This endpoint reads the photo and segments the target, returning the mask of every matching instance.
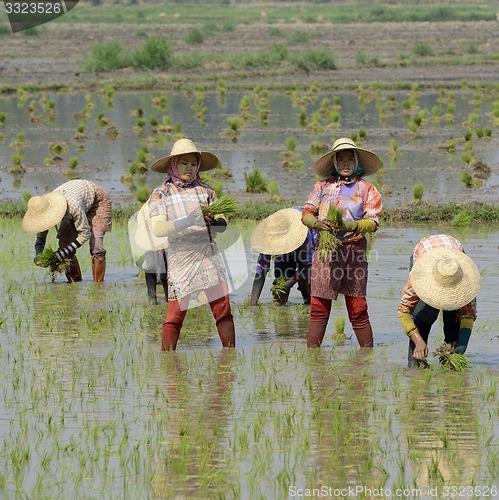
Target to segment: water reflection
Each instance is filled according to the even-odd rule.
[[[380,474],[376,464],[377,447],[380,436],[373,436],[371,423],[372,415],[372,387],[369,383],[372,367],[372,350],[362,348],[341,364],[333,363],[323,351],[310,354],[316,358],[311,360],[310,383],[312,414],[315,430],[315,437],[309,459],[309,469],[306,488],[312,489],[324,486],[335,489],[340,489],[353,485],[362,485],[371,488],[383,486],[385,478]]]
[[[477,405],[473,395],[477,388],[470,385],[469,373],[451,373],[443,372],[432,377],[419,374],[410,381],[405,402],[402,407],[401,423],[404,436],[402,447],[407,456],[406,469],[407,484],[411,483],[421,488],[443,484],[458,485],[481,484],[479,479],[482,471],[482,457],[479,439],[479,430],[480,420],[477,413]]]
[[[224,349],[213,358],[206,360],[187,359],[174,352],[165,354],[164,364],[166,377],[165,386],[168,396],[168,441],[162,445],[161,455],[164,460],[157,464],[154,482],[154,493],[157,498],[167,498],[171,492],[183,491],[183,495],[199,495],[202,490],[209,497],[217,496],[222,497],[238,492],[239,485],[234,483],[230,472],[226,470],[225,454],[227,454],[226,427],[232,424],[232,416],[229,410],[230,406],[232,386],[235,376],[233,369],[238,354],[233,350]],[[200,366],[207,361],[208,366]]]

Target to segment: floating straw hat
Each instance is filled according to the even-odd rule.
[[[158,172],[167,172],[171,158],[183,154],[196,153],[200,155],[201,159],[200,171],[210,170],[218,166],[219,160],[214,154],[204,151],[200,151],[190,139],[180,139],[173,144],[170,155],[161,158],[155,161],[151,167],[152,170]]]
[[[301,212],[292,208],[282,209],[269,216],[259,223],[254,230],[251,237],[251,244],[253,249],[258,252],[263,254],[272,255],[286,254],[295,250],[304,242],[307,236],[308,229],[301,221]]]
[[[446,248],[436,248],[430,250],[415,260],[411,273],[411,279],[414,290],[420,299],[434,308],[446,311],[451,311],[459,309],[473,300],[477,295],[480,285],[480,272],[470,257],[456,249]]]
[[[360,148],[349,138],[339,138],[333,145],[332,150],[321,157],[315,162],[312,168],[319,175],[325,177],[330,176],[330,172],[335,170],[333,163],[333,156],[338,152],[344,150],[353,150],[357,151],[359,161],[359,165],[364,171],[366,176],[375,173],[381,166],[381,160],[376,154],[366,149]]]
[[[25,231],[38,233],[37,232],[46,231],[61,221],[65,214],[67,209],[67,201],[64,195],[56,191],[40,196],[34,196],[29,199],[28,204],[28,208],[22,222],[22,226]]]
[[[142,206],[137,215],[137,225],[134,237],[136,244],[145,251],[154,251],[168,248],[168,241],[167,237],[158,237],[153,234],[151,229],[148,205],[147,203]]]

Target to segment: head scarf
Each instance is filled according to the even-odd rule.
[[[199,174],[199,170],[201,165],[201,161],[199,153],[195,153],[197,158],[197,168],[196,173],[191,180],[187,181],[182,180],[179,175],[178,168],[178,160],[180,155],[172,157],[169,164],[168,169],[168,174],[164,182],[171,180],[176,186],[181,187],[187,187],[196,181],[201,181]]]

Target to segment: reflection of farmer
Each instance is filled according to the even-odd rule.
[[[302,207],[282,209],[261,221],[252,233],[251,242],[253,249],[260,252],[257,263],[257,267],[251,294],[251,305],[256,306],[265,282],[266,276],[270,269],[271,257],[275,255],[274,264],[274,278],[272,293],[274,303],[282,305],[287,302],[291,288],[297,283],[305,304],[310,304],[310,271],[313,249],[313,232],[305,227],[301,222],[301,215]],[[282,282],[282,291],[275,286]]]
[[[38,265],[38,255],[44,250],[48,229],[58,224],[57,235],[59,242],[59,249],[55,252],[54,259],[56,263],[69,259],[71,263],[70,269],[65,273],[69,281],[82,281],[80,266],[75,255],[77,249],[90,239],[90,252],[92,256],[92,266],[93,278],[96,283],[104,280],[106,265],[106,251],[103,245],[103,240],[105,233],[110,231],[112,226],[111,200],[108,193],[101,187],[88,180],[71,180],[58,187],[52,192],[42,196],[33,196],[28,203],[28,209],[23,220],[23,228],[27,231],[36,233],[35,250],[36,254],[35,261]]]
[[[314,171],[325,179],[317,182],[305,205],[302,215],[302,222],[310,228],[335,234],[342,244],[327,262],[321,262],[318,250],[314,252],[312,266],[312,291],[310,321],[307,340],[308,347],[319,347],[323,339],[331,310],[332,300],[336,300],[339,293],[344,294],[349,318],[358,341],[361,347],[373,347],[373,338],[366,298],[368,267],[366,252],[367,244],[365,233],[377,231],[378,225],[378,217],[381,211],[381,196],[375,187],[361,177],[372,174],[381,166],[380,158],[371,151],[357,147],[353,141],[347,138],[341,138],[334,143],[332,150],[317,160],[313,167]],[[333,227],[326,217],[330,204],[342,211],[342,221],[340,227]]]
[[[219,335],[224,347],[233,347],[235,343],[235,334],[228,293],[227,281],[222,258],[213,239],[213,233],[223,232],[228,225],[222,215],[208,213],[203,217],[200,206],[212,204],[216,199],[216,194],[212,188],[201,180],[198,174],[199,170],[209,170],[217,166],[219,158],[208,152],[200,152],[189,139],[181,139],[173,145],[171,154],[156,161],[151,168],[156,171],[168,173],[162,185],[153,191],[149,200],[152,234],[158,237],[168,237],[167,263],[169,305],[163,329],[162,346],[163,350],[175,350],[191,295],[200,291],[204,291],[214,315]]]
[[[445,342],[454,345],[454,352],[462,354],[466,351],[476,315],[476,296],[479,290],[480,274],[472,259],[465,255],[460,242],[451,236],[441,234],[423,237],[415,247],[411,259],[411,270],[398,307],[399,315],[404,331],[409,337],[408,367],[412,368],[419,365],[419,360],[424,360],[428,355],[427,342],[431,327],[438,317],[439,311],[443,310],[443,323]]]

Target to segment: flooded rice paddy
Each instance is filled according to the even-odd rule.
[[[468,199],[495,200],[499,183],[497,133],[499,102],[496,88],[470,84],[459,90],[422,90],[415,86],[410,90],[391,91],[360,85],[357,91],[325,91],[315,84],[305,91],[272,92],[259,87],[247,92],[226,92],[220,81],[217,92],[189,88],[186,92],[173,94],[158,92],[116,92],[109,87],[94,93],[56,93],[34,94],[24,91],[0,99],[0,111],[6,114],[4,127],[0,127],[0,192],[4,198],[22,199],[22,191],[41,194],[75,175],[96,181],[111,192],[115,200],[135,201],[134,191],[143,181],[151,189],[162,183],[162,174],[147,171],[152,159],[168,154],[174,140],[182,135],[190,137],[201,147],[216,152],[224,166],[233,176],[225,180],[224,192],[239,193],[245,190],[244,174],[258,167],[268,179],[276,179],[282,198],[305,200],[316,180],[311,167],[323,144],[331,146],[336,136],[357,135],[356,141],[382,156],[385,168],[372,178],[383,188],[385,203],[393,205],[410,202],[414,184],[425,184],[425,200],[440,203],[452,198],[461,201]],[[465,171],[472,173],[471,165],[473,160],[480,160],[492,168],[479,189],[467,189],[460,178]],[[77,158],[77,167],[67,172],[71,158]],[[139,173],[128,174],[136,169],[133,163],[142,163]],[[23,169],[16,169],[16,153]],[[54,144],[61,147],[58,154],[54,150]]]
[[[1,273],[0,358],[3,369],[0,394],[0,495],[11,498],[282,498],[306,496],[304,489],[320,489],[335,498],[378,498],[464,498],[496,498],[499,475],[499,328],[497,292],[499,281],[499,228],[481,227],[460,231],[444,227],[432,228],[432,232],[449,232],[460,239],[482,273],[482,285],[478,298],[478,317],[469,346],[470,371],[460,373],[444,371],[430,354],[432,370],[406,371],[407,339],[400,329],[396,308],[407,274],[410,251],[419,238],[429,232],[427,228],[383,227],[373,242],[370,255],[368,303],[375,336],[375,349],[361,353],[353,337],[340,343],[332,338],[335,318],[346,314],[342,299],[333,308],[325,342],[320,350],[306,351],[308,308],[300,304],[300,296],[293,290],[288,307],[274,307],[269,302],[270,277],[263,293],[261,307],[247,307],[255,255],[243,253],[235,264],[248,269],[249,278],[231,295],[238,347],[223,351],[208,307],[189,310],[176,353],[160,352],[160,333],[167,305],[148,306],[145,283],[131,260],[125,223],[117,222],[107,238],[108,270],[104,284],[93,284],[87,247],[78,250],[85,281],[79,284],[51,283],[45,271],[32,265],[33,242],[31,236],[19,232],[19,221],[1,220],[0,243]],[[436,324],[430,337],[430,353],[443,340]],[[247,244],[252,226],[237,224]],[[347,320],[346,335],[353,334]]]

